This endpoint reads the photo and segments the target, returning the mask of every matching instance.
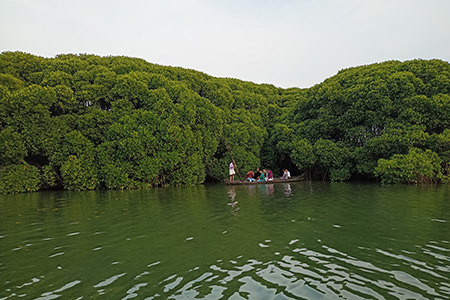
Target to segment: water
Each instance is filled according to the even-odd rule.
[[[450,299],[450,186],[389,186],[374,184],[301,182],[293,184],[246,186],[207,185],[203,186],[149,190],[70,192],[61,191],[14,195],[0,195],[0,299],[284,299]]]

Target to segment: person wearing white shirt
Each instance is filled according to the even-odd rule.
[[[230,163],[229,168],[230,181],[234,181],[235,172],[234,167],[235,167],[234,160]]]

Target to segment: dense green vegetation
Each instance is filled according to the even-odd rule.
[[[436,182],[440,180],[447,180],[450,158],[450,65],[446,62],[435,60],[416,60],[402,63],[394,61],[348,69],[305,91],[283,121],[286,125],[285,130],[290,131],[291,139],[286,139],[282,146],[298,167],[308,169],[313,176],[328,176],[332,180],[345,180],[364,177],[369,178],[379,177],[385,182]]]
[[[282,166],[301,172],[306,171],[310,178],[337,180],[356,178],[380,179],[385,182],[431,182],[448,181],[450,156],[450,63],[437,60],[394,61],[347,69],[309,89],[283,89],[267,84],[260,85],[231,78],[216,78],[194,70],[156,65],[140,59],[124,57],[101,57],[93,55],[61,55],[50,59],[19,52],[3,52],[0,57],[0,190],[4,192],[22,192],[57,187],[73,190],[105,188],[114,189],[139,188],[170,184],[197,184],[206,180],[219,181],[226,178],[231,157],[227,145],[231,148],[241,175],[251,168],[266,167],[278,172]]]

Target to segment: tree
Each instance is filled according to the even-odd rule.
[[[412,181],[447,181],[450,170],[449,138],[450,116],[450,64],[439,60],[392,61],[341,70],[334,76],[308,89],[283,89],[267,84],[258,84],[230,78],[216,78],[198,71],[149,63],[141,59],[125,57],[105,57],[83,54],[63,54],[50,59],[19,52],[2,52],[0,56],[0,168],[1,186],[4,192],[21,192],[53,187],[77,190],[100,188],[120,189],[170,185],[197,184],[207,180],[219,181],[226,178],[232,152],[238,168],[244,172],[259,167],[277,170],[293,163],[293,172],[308,172],[311,178],[337,180],[347,180],[351,178],[379,178],[387,182],[406,181],[400,174],[385,168],[395,162],[399,170],[409,170],[411,164],[422,175]],[[418,163],[422,158],[429,161],[425,167]]]

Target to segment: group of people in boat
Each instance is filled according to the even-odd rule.
[[[268,169],[264,169],[261,171],[258,167],[256,171],[257,172],[253,172],[251,168],[250,171],[246,173],[246,180],[250,182],[261,181],[269,181],[273,180],[273,175],[272,170]],[[230,163],[229,167],[230,181],[234,181],[235,171],[235,164],[234,160]],[[289,179],[291,176],[289,170],[284,168],[282,177],[279,178],[282,179]]]
[[[264,169],[261,172],[259,168],[258,168],[255,173],[250,169],[250,170],[246,175],[246,180],[250,182],[259,181],[269,181],[273,180],[273,174],[271,170],[267,169],[268,170]]]

